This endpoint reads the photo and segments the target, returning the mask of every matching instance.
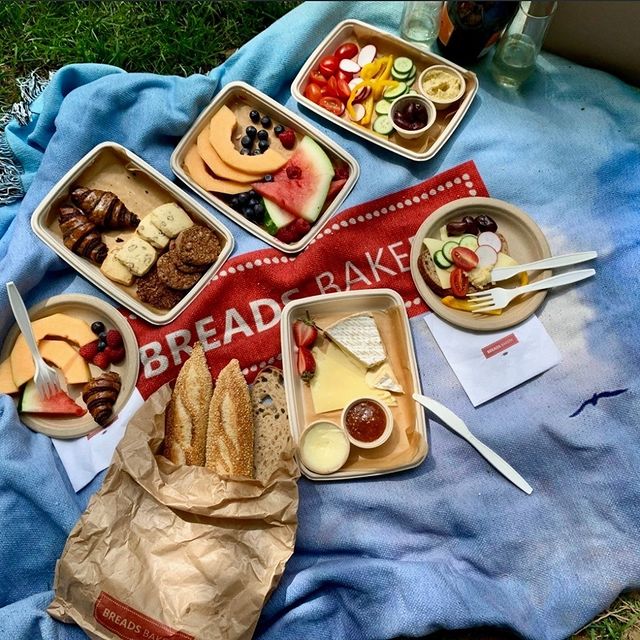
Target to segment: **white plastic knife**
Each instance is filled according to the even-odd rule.
[[[528,495],[532,493],[533,489],[519,473],[502,458],[472,434],[464,422],[449,409],[435,400],[419,394],[415,393],[412,398],[424,407],[435,417],[470,444],[497,470],[520,489]]]
[[[546,258],[534,262],[505,267],[495,267],[491,273],[491,281],[496,282],[503,281],[523,272],[547,269],[573,265],[597,258],[597,251],[587,251]]]

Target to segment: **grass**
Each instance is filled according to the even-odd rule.
[[[0,0],[0,113],[19,98],[15,80],[37,69],[44,72],[75,62],[96,62],[114,65],[129,71],[144,71],[166,74],[185,75],[207,71],[221,63],[229,54],[297,5],[298,1],[281,2],[269,1],[254,3],[231,0],[224,1],[154,2],[149,1],[37,2],[30,0]],[[621,596],[607,611],[574,636],[572,640],[640,640],[640,593]],[[434,634],[429,640],[508,640],[514,636],[492,630],[476,630]]]

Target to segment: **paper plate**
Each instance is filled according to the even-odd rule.
[[[443,304],[440,297],[431,290],[422,277],[418,268],[418,261],[424,238],[429,237],[440,238],[440,228],[453,220],[458,220],[467,215],[476,216],[484,213],[494,219],[498,226],[498,230],[507,240],[510,255],[520,264],[550,257],[551,253],[545,236],[533,220],[525,213],[513,205],[497,199],[480,197],[470,197],[457,200],[441,207],[432,213],[421,225],[412,242],[410,260],[412,278],[421,296],[431,310],[445,320],[459,327],[479,331],[495,331],[517,325],[535,312],[545,299],[547,292],[543,291],[528,294],[515,300],[499,315],[483,315],[450,308]],[[529,277],[533,281],[548,277],[552,273],[548,270],[541,272],[532,272]]]
[[[77,294],[67,294],[53,297],[29,309],[29,317],[34,320],[57,313],[64,313],[83,320],[90,325],[97,320],[103,322],[107,329],[116,328],[122,336],[126,354],[125,360],[118,364],[112,364],[108,369],[119,373],[122,384],[120,393],[114,407],[113,415],[116,416],[128,400],[135,387],[139,369],[138,345],[133,330],[121,314],[109,304],[92,296]],[[49,416],[39,416],[35,414],[20,414],[21,421],[31,429],[52,437],[69,439],[81,436],[100,428],[88,411],[84,416],[75,418],[60,418]],[[5,339],[0,357],[0,362],[8,357],[20,333],[18,327],[14,325]],[[83,384],[69,385],[68,392],[71,398],[81,406],[86,407],[81,397]],[[96,377],[103,373],[99,367],[89,364],[91,376]]]

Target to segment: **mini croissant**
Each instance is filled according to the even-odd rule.
[[[71,199],[93,223],[103,229],[117,229],[136,228],[140,221],[137,215],[128,210],[122,201],[112,192],[78,187],[71,194]]]
[[[60,207],[58,215],[58,222],[63,235],[64,245],[79,256],[87,258],[98,264],[103,262],[108,252],[107,246],[103,243],[101,235],[95,225],[80,211],[74,207]]]
[[[121,379],[119,374],[113,371],[109,371],[96,378],[92,378],[83,388],[82,397],[89,411],[96,422],[101,426],[104,426],[111,420],[113,409],[121,389]]]

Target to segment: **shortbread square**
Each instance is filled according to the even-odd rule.
[[[156,251],[152,245],[145,240],[135,234],[121,246],[115,256],[117,260],[127,267],[135,276],[141,276],[148,272],[155,262],[157,256]]]
[[[150,213],[151,222],[170,238],[174,238],[182,231],[190,227],[194,224],[188,214],[180,207],[175,203],[167,203],[156,208]]]
[[[170,237],[164,234],[153,222],[150,215],[148,215],[139,223],[136,229],[136,233],[145,240],[158,249],[163,249],[170,243]]]
[[[120,251],[121,247],[114,247],[108,252],[107,256],[101,265],[100,270],[106,277],[115,282],[128,286],[132,284],[134,280],[134,276],[128,268],[116,258],[117,253]]]

